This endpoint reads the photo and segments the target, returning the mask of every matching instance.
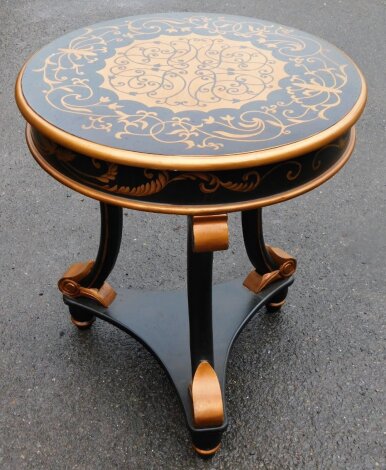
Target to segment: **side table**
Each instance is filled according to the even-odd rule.
[[[321,184],[340,170],[352,153],[355,141],[354,125],[366,104],[366,85],[361,72],[345,54],[323,40],[288,27],[252,18],[193,13],[172,13],[129,17],[101,23],[70,33],[52,42],[30,58],[19,74],[16,86],[16,101],[27,122],[26,138],[30,151],[42,168],[64,185],[100,201],[101,213],[100,247],[95,261],[77,262],[65,272],[58,284],[74,324],[80,328],[88,328],[97,316],[136,338],[159,360],[168,374],[181,400],[196,451],[203,456],[214,454],[220,446],[221,436],[227,425],[225,409],[225,370],[230,349],[238,334],[260,308],[276,313],[283,305],[296,268],[296,260],[282,250],[265,244],[262,226],[262,207],[298,196]],[[122,208],[188,216],[187,271],[187,298],[184,292],[151,292],[115,290],[106,282],[119,253],[122,230]],[[228,249],[227,213],[241,211],[245,247],[253,268],[244,281],[236,280],[215,286],[212,302],[212,273],[213,251]]]

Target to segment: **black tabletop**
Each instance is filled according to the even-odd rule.
[[[234,156],[234,163],[239,155],[253,153],[257,158],[269,149],[296,149],[296,145],[306,140],[314,149],[317,139],[324,143],[335,138],[354,124],[364,105],[366,92],[363,77],[353,62],[342,52],[328,43],[307,33],[259,19],[211,14],[173,13],[123,18],[101,23],[67,34],[44,47],[29,60],[21,76],[21,92],[18,101],[27,118],[35,114],[33,125],[52,137],[57,132],[67,134],[76,141],[76,149],[90,155],[86,145],[91,143],[121,151],[124,158],[135,152],[150,156],[190,158]],[[307,146],[300,146],[298,154],[307,150]]]

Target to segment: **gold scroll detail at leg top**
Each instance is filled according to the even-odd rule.
[[[198,253],[216,251],[227,250],[229,245],[228,222],[228,218],[227,214],[218,214],[220,215],[198,216],[194,216],[192,221],[193,227],[193,252]]]
[[[81,280],[85,278],[91,270],[94,264],[94,261],[90,260],[86,262],[75,263],[66,271],[58,282],[58,288],[64,295],[72,298],[85,297],[92,299],[96,301],[106,308],[113,302],[116,296],[116,293],[112,287],[105,281],[100,289],[94,288],[89,288],[81,286]]]
[[[247,276],[243,283],[243,285],[256,294],[260,292],[265,288],[274,282],[291,276],[295,273],[297,264],[295,258],[288,254],[283,250],[279,248],[266,245],[266,248],[271,257],[278,267],[278,269],[262,275],[258,274],[255,269]]]

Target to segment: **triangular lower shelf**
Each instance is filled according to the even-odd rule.
[[[195,441],[200,441],[200,435],[206,442],[212,433],[215,442],[227,426],[226,413],[224,423],[221,427],[209,429],[196,429],[192,419],[192,405],[188,388],[192,380],[189,341],[189,321],[186,289],[170,291],[151,291],[118,289],[116,299],[107,309],[86,298],[63,298],[66,304],[94,315],[113,324],[138,340],[156,357],[166,370],[182,402],[189,428]],[[257,295],[246,289],[242,284],[243,279],[237,279],[213,286],[213,322],[214,366],[221,385],[223,398],[225,407],[225,377],[227,360],[232,344],[247,323],[276,293],[292,284],[294,278],[290,278],[276,282]]]

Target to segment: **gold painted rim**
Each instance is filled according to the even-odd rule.
[[[21,81],[27,62],[18,74],[15,89],[16,102],[23,116],[31,125],[48,138],[61,145],[78,153],[94,158],[119,164],[152,169],[183,170],[197,171],[238,169],[275,163],[310,152],[323,146],[338,138],[354,125],[359,118],[365,106],[367,97],[367,86],[363,75],[355,63],[351,61],[359,73],[362,85],[361,92],[357,101],[353,107],[340,121],[321,132],[299,141],[285,145],[274,147],[259,151],[235,154],[228,154],[220,156],[165,155],[135,152],[102,145],[70,134],[49,123],[33,110],[28,104],[22,91]]]
[[[226,204],[206,205],[202,206],[198,205],[186,205],[180,206],[169,204],[155,203],[131,200],[118,196],[113,196],[91,188],[75,181],[61,173],[49,164],[42,156],[34,144],[31,132],[31,126],[27,123],[26,132],[26,137],[28,146],[34,158],[44,170],[61,183],[74,190],[88,197],[110,204],[141,211],[169,214],[186,215],[200,215],[221,214],[231,212],[254,209],[282,202],[291,199],[309,191],[320,185],[329,179],[343,167],[350,157],[353,151],[355,144],[356,133],[354,126],[351,130],[348,144],[340,159],[336,163],[320,176],[309,182],[298,187],[280,194],[251,201],[241,202]]]

